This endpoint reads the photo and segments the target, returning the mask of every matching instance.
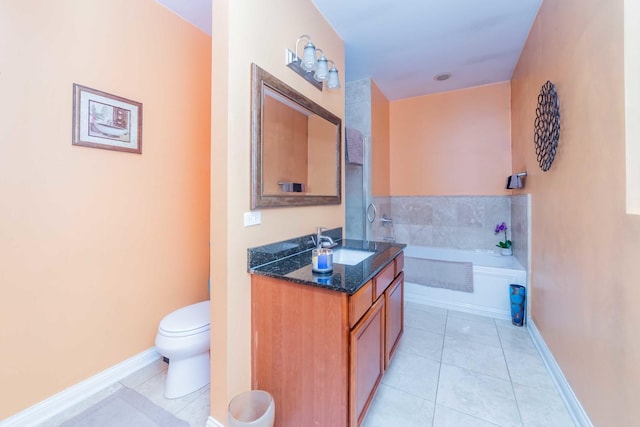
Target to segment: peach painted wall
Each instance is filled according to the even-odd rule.
[[[0,168],[0,290],[0,346],[2,350],[0,419],[16,413],[99,372],[152,347],[159,320],[173,309],[207,298],[209,264],[209,183],[211,38],[151,0],[95,2],[60,0],[53,2],[26,0],[0,3]],[[72,146],[72,86],[74,82],[144,103],[142,155]]]
[[[390,196],[390,103],[377,86],[373,80],[371,80],[371,132],[372,138],[371,142],[372,146],[372,195],[376,197]]]
[[[506,177],[511,173],[510,122],[510,88],[508,82],[394,101],[390,105],[390,192],[392,196],[449,195],[503,195],[511,193],[504,189]]]
[[[247,248],[315,232],[316,226],[338,227],[344,225],[344,205],[262,209],[262,224],[250,227],[243,227],[243,213],[250,210],[250,132],[251,66],[253,62],[338,116],[344,118],[344,90],[325,90],[320,92],[286,66],[284,62],[285,48],[293,49],[300,34],[309,34],[317,46],[323,49],[328,58],[334,60],[341,74],[341,83],[344,88],[344,44],[309,0],[249,0],[245,1],[215,0],[213,4],[212,132],[211,231],[212,248],[211,255],[212,283],[211,414],[219,421],[226,420],[226,410],[229,400],[238,393],[251,389],[251,309],[250,276],[247,272]]]
[[[625,156],[623,24],[623,0],[603,2],[585,2],[578,0],[544,0],[512,79],[512,133],[514,170],[526,169],[528,173],[525,191],[531,193],[532,207],[531,277],[530,292],[533,320],[593,424],[597,426],[636,426],[640,415],[640,407],[637,403],[640,392],[640,352],[638,304],[640,294],[637,265],[640,258],[640,216],[625,214]],[[556,159],[548,172],[542,172],[537,165],[533,140],[533,126],[538,93],[548,79],[557,86],[561,112],[561,132]]]

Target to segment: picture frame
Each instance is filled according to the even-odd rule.
[[[73,145],[142,154],[142,103],[73,83]]]

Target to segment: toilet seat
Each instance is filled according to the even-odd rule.
[[[208,331],[210,328],[210,301],[205,301],[184,307],[175,311],[164,317],[160,323],[158,332],[164,336],[173,337],[189,336]]]

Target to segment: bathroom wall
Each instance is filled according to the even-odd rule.
[[[372,185],[371,189],[373,197],[390,195],[390,107],[390,103],[375,83],[375,81],[371,80],[370,90],[371,106],[371,114],[372,158],[371,162],[372,168]]]
[[[379,208],[379,217],[371,227],[376,240],[393,237],[400,243],[467,249],[481,249],[494,250],[496,243],[505,237],[494,236],[495,225],[503,221],[511,223],[511,191],[504,189],[506,176],[511,174],[510,123],[510,85],[506,82],[497,84],[394,101],[389,104],[389,197],[376,193],[375,203]],[[385,176],[384,167],[373,170],[374,181]],[[384,215],[393,218],[393,224],[385,224],[379,220]]]
[[[512,122],[513,170],[528,170],[527,183],[522,193],[529,193],[531,198],[531,266],[532,318],[593,424],[599,426],[635,426],[640,415],[637,397],[640,393],[640,346],[637,302],[640,298],[637,267],[640,256],[640,216],[626,214],[625,191],[625,161],[623,1],[585,2],[578,0],[544,0],[515,70],[512,82]],[[561,109],[561,131],[556,159],[548,172],[542,172],[537,163],[532,137],[538,93],[548,79],[556,85]]]
[[[95,2],[60,0],[53,2],[27,0],[0,2],[0,182],[0,278],[0,346],[2,350],[0,419],[12,415],[153,346],[159,320],[175,308],[206,299],[209,268],[209,182],[211,38],[152,0]],[[72,86],[74,82],[143,103],[142,155],[72,145]]]
[[[250,276],[247,272],[247,248],[254,247],[315,232],[316,226],[341,227],[344,223],[344,205],[265,209],[261,211],[262,224],[250,227],[243,227],[243,213],[250,210],[250,134],[251,66],[253,62],[338,116],[344,118],[344,89],[318,91],[284,64],[284,52],[286,48],[294,49],[297,38],[302,34],[310,35],[317,47],[322,48],[327,57],[335,61],[344,88],[344,48],[342,40],[331,28],[310,0],[235,1],[229,0],[214,0],[213,5],[213,36],[211,184],[211,255],[212,289],[211,408],[212,417],[220,421],[226,420],[226,410],[229,400],[238,393],[251,389],[251,297]]]
[[[506,177],[511,174],[510,95],[509,82],[394,101],[390,103],[390,196],[451,195],[507,195],[511,192],[504,189]]]

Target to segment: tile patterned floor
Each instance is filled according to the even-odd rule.
[[[400,426],[407,427],[570,427],[574,424],[542,360],[525,329],[514,326],[508,321],[412,303],[405,303],[405,332],[392,364],[384,376],[364,422],[364,427]]]
[[[193,427],[204,427],[208,419],[210,406],[210,397],[209,386],[204,387],[186,396],[176,399],[164,399],[163,393],[168,365],[161,360],[158,361],[136,372],[108,388],[90,397],[84,401],[41,424],[41,427],[55,427],[78,414],[122,387],[126,386],[138,392],[177,417],[186,421]]]
[[[554,384],[525,329],[513,326],[507,321],[412,303],[405,303],[405,332],[391,366],[384,376],[365,420],[364,427],[400,426],[405,427],[568,427],[574,425]],[[167,365],[159,360],[46,422],[42,427],[55,427],[123,386],[132,388],[194,427],[204,427],[209,414],[209,386],[182,398],[169,400],[162,397]]]

